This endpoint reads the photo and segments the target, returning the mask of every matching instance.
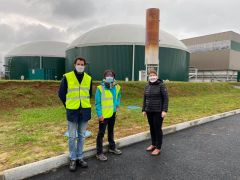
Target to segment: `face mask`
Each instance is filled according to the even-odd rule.
[[[85,67],[86,66],[76,65],[75,68],[77,72],[82,73],[84,71]]]
[[[149,76],[149,81],[153,83],[154,81],[155,83],[158,79],[158,77],[156,76],[151,76],[150,78]]]
[[[107,83],[113,83],[114,82],[114,78],[112,77],[107,77],[105,78]]]

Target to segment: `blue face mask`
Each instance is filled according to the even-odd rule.
[[[114,82],[114,78],[112,77],[107,77],[105,78],[107,83],[113,83]]]

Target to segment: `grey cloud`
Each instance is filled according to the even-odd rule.
[[[0,42],[0,54],[4,55],[14,47],[20,44],[32,41],[47,40],[64,41],[68,40],[68,36],[67,32],[59,30],[60,29],[54,28],[46,28],[46,27],[39,24],[40,25],[27,25],[23,24],[21,25],[21,29],[17,30],[16,30],[9,26],[3,25],[5,24],[0,24],[1,41]]]
[[[27,25],[23,26],[20,30],[16,32],[16,42],[20,42],[19,43],[28,41],[45,40],[54,40],[61,41],[66,39],[65,36],[66,36],[65,32],[63,32],[58,29],[53,27],[51,28],[46,28],[46,27],[39,24],[37,25]]]
[[[14,29],[10,26],[6,24],[0,24],[0,37],[1,37],[0,41],[3,42],[14,42],[14,33],[15,35]]]
[[[8,15],[18,15],[28,17],[30,17],[39,21],[58,26],[68,26],[79,22],[95,16],[97,11],[95,4],[98,4],[90,0],[24,0],[20,1],[12,0],[0,0],[0,13]],[[1,21],[1,16],[0,19]]]
[[[21,1],[9,0],[0,0],[0,4],[1,4],[0,8],[1,12],[11,13],[13,12],[18,13],[22,13],[27,10],[26,5],[25,3]]]
[[[213,0],[206,2],[198,0],[191,1],[191,0],[182,0],[174,4],[166,6],[167,7],[162,8],[161,15],[161,25],[181,38],[188,38],[188,37],[201,35],[236,29],[239,25],[238,21],[236,21],[236,17],[240,15],[238,8],[240,5],[240,1],[236,0],[222,1]],[[239,32],[239,30],[236,31]]]
[[[56,17],[56,15],[59,19],[59,17],[69,19],[83,19],[92,16],[96,10],[94,4],[91,0],[46,0],[25,0],[26,2],[30,2],[33,8],[34,7],[41,6],[45,8],[48,6],[51,10],[52,18]]]
[[[97,18],[102,20],[104,25],[104,22],[117,23],[134,23],[145,24],[145,15],[146,9],[151,7],[160,8],[160,28],[165,30],[171,33],[179,38],[184,38],[206,34],[212,33],[216,33],[221,31],[234,30],[239,33],[240,33],[239,23],[237,19],[240,15],[239,6],[240,8],[240,0],[234,0],[223,1],[215,0],[208,1],[200,0],[175,0],[170,2],[169,0],[163,0],[159,1],[153,0],[148,0],[147,2],[144,0],[134,0],[122,1],[118,0],[112,1],[107,6],[107,1],[105,0],[104,3],[101,1],[106,7],[104,12]]]
[[[147,8],[153,7],[160,8],[160,28],[165,30],[180,38],[186,38],[195,35],[199,35],[213,33],[228,30],[234,30],[239,33],[240,32],[238,19],[236,18],[240,16],[239,6],[240,8],[240,0],[234,0],[223,1],[215,0],[208,1],[200,0],[173,0],[175,1],[163,0],[159,1],[153,0],[111,0],[113,1],[105,0],[37,0],[26,0],[22,1],[6,0],[0,0],[1,5],[0,10],[5,9],[4,13],[10,12],[32,17],[40,21],[42,21],[54,26],[54,25],[62,27],[67,29],[67,32],[62,32],[56,28],[52,28],[48,29],[40,25],[28,26],[23,26],[20,31],[16,33],[15,41],[18,42],[27,41],[38,39],[50,39],[60,37],[60,39],[67,39],[71,36],[73,38],[95,27],[113,23],[130,23],[145,24],[145,12]]]
[[[56,0],[54,1],[53,12],[54,13],[60,16],[71,18],[85,18],[93,15],[95,10],[94,4],[89,0],[67,0],[69,1],[61,0]]]

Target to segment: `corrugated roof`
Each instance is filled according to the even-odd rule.
[[[65,57],[65,51],[68,44],[63,42],[51,41],[35,41],[37,42],[32,42],[20,45],[13,49],[7,53],[6,57],[13,56],[37,56],[56,57]]]
[[[127,24],[112,24],[114,25],[109,25],[101,27],[91,30],[88,32],[82,35],[71,43],[68,47],[67,49],[70,49],[76,47],[92,46],[107,45],[125,45],[132,44],[141,45],[145,45],[145,28],[143,25]],[[160,47],[166,47],[179,49],[186,50],[187,52],[187,47],[180,41],[176,38],[170,34],[162,30],[160,30]]]

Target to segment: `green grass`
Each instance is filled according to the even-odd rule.
[[[63,136],[67,129],[65,110],[58,98],[57,93],[59,82],[19,82],[15,83],[6,81],[5,83],[0,82],[0,103],[6,107],[0,109],[0,171],[6,169],[43,159],[68,152],[67,138]],[[240,89],[234,89],[233,85],[240,85],[240,83],[174,83],[166,83],[169,93],[170,100],[169,103],[169,112],[164,122],[164,126],[168,126],[174,124],[194,119],[240,108]],[[148,126],[147,119],[142,116],[141,109],[129,110],[126,106],[133,105],[142,106],[142,96],[145,83],[137,82],[130,82],[126,83],[120,82],[122,89],[122,105],[117,116],[115,131],[115,135],[116,139],[130,135],[148,130]],[[95,112],[93,107],[92,119],[89,123],[88,129],[93,133],[91,137],[86,140],[85,148],[95,145],[98,123]],[[96,88],[96,84],[94,84],[94,89]]]

